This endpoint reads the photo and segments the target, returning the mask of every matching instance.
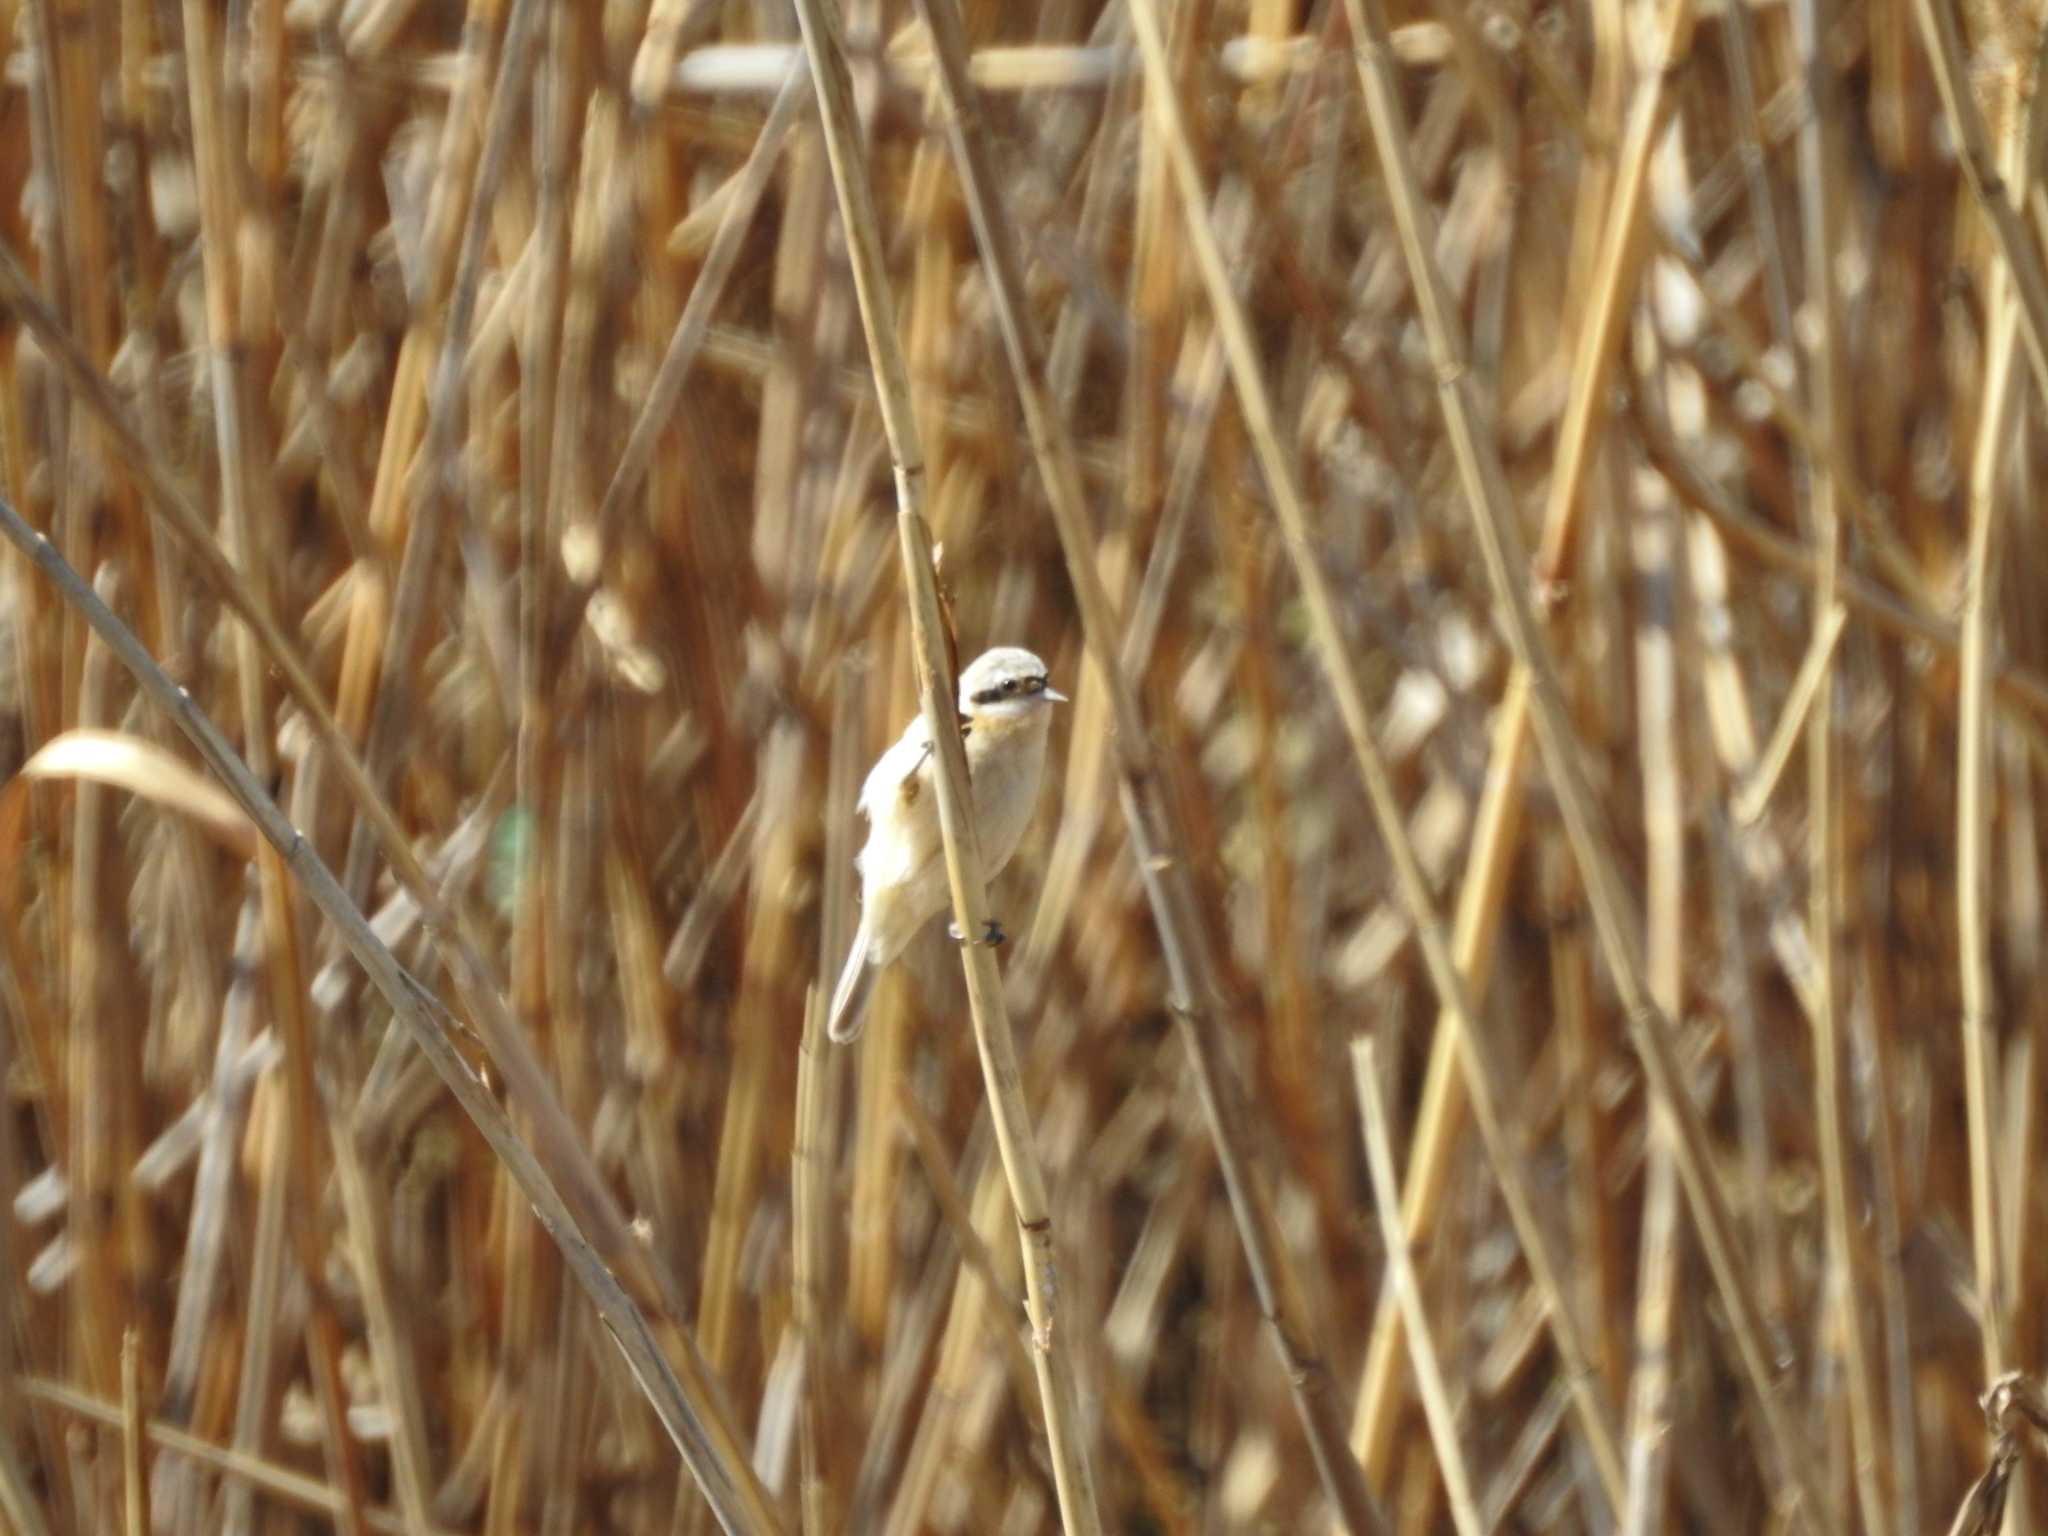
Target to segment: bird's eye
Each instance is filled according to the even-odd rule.
[[[1006,694],[1012,694],[1016,691],[1018,684],[1016,679],[1012,678],[1010,679],[1005,679],[1002,684],[1002,691]]]

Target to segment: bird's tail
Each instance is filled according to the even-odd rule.
[[[828,1015],[828,1036],[836,1042],[845,1043],[855,1039],[862,1027],[867,999],[879,969],[870,963],[870,939],[867,922],[864,916],[834,991]]]

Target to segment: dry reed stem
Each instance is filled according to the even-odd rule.
[[[1640,591],[1635,646],[1646,871],[1646,978],[1658,1005],[1677,1018],[1684,1005],[1685,846],[1677,699],[1679,516],[1669,490],[1643,495],[1629,534]],[[1670,1435],[1664,1432],[1672,1417],[1674,1319],[1678,1305],[1684,1240],[1669,1118],[1653,1110],[1646,1131],[1648,1143],[1635,1317],[1635,1362],[1630,1381],[1628,1415],[1630,1466],[1628,1500],[1618,1527],[1623,1536],[1645,1536],[1665,1524],[1672,1448]]]
[[[1646,992],[1640,967],[1638,931],[1588,793],[1555,671],[1526,587],[1528,573],[1493,439],[1479,428],[1459,330],[1446,301],[1428,233],[1434,222],[1418,192],[1411,145],[1393,82],[1385,16],[1376,0],[1347,0],[1357,64],[1413,287],[1437,371],[1438,393],[1497,605],[1519,665],[1529,668],[1528,696],[1537,738],[1588,892],[1602,951],[1657,1098],[1676,1131],[1674,1155],[1762,1417],[1766,1459],[1783,1487],[1798,1491],[1801,1518],[1824,1531],[1838,1528],[1832,1505],[1822,1497],[1800,1430],[1782,1402],[1763,1343],[1761,1317],[1750,1280],[1738,1262],[1733,1225],[1698,1110],[1681,1072],[1669,1021]]]
[[[1674,1347],[1683,1233],[1676,1166],[1669,1148],[1670,1135],[1662,1116],[1653,1116],[1649,1132],[1653,1142],[1645,1180],[1634,1338],[1635,1362],[1628,1393],[1629,1479],[1627,1501],[1616,1529],[1624,1536],[1646,1536],[1666,1525],[1672,1460],[1673,1374],[1669,1363]]]
[[[1407,1239],[1399,1213],[1400,1199],[1375,1050],[1369,1037],[1359,1037],[1352,1046],[1355,1089],[1363,1112],[1363,1130],[1376,1207],[1388,1256],[1387,1285],[1394,1293],[1403,1318],[1406,1343],[1446,1488],[1454,1524],[1461,1536],[1478,1536],[1485,1528],[1475,1506],[1470,1474],[1458,1442],[1456,1418],[1435,1347]]]
[[[1890,1089],[1896,1078],[1895,1045],[1884,1038],[1878,1026],[1871,963],[1875,946],[1866,941],[1860,944],[1859,984],[1862,995],[1850,1014],[1855,1047],[1870,1073],[1872,1191],[1875,1210],[1873,1226],[1884,1340],[1893,1501],[1900,1529],[1911,1530],[1920,1526],[1919,1429],[1914,1420],[1912,1385],[1912,1345],[1902,1250],[1901,1178]]]
[[[239,969],[221,1001],[207,1117],[198,1132],[192,1206],[185,1239],[179,1296],[162,1367],[161,1392],[165,1418],[179,1428],[189,1428],[206,1350],[207,1327],[225,1266],[235,1150],[241,1140],[252,1084],[236,1071],[249,1039],[261,962],[259,934],[260,904],[253,892],[242,903],[229,952]],[[152,1504],[173,1530],[184,1530],[198,1518],[195,1469],[177,1457],[159,1461]]]
[[[1587,297],[1589,314],[1577,331],[1567,406],[1559,428],[1557,461],[1552,473],[1534,577],[1545,590],[1565,580],[1579,523],[1577,513],[1597,439],[1597,416],[1604,404],[1608,373],[1622,337],[1623,299],[1634,291],[1646,244],[1643,231],[1649,163],[1671,105],[1667,87],[1676,72],[1690,28],[1690,0],[1677,0],[1659,18],[1660,42],[1647,62],[1627,112],[1609,206],[1598,228],[1599,250]]]
[[[1510,676],[1507,694],[1493,724],[1484,783],[1453,923],[1453,956],[1476,1004],[1491,978],[1491,960],[1514,847],[1520,835],[1527,722],[1526,680],[1518,673]],[[1456,1014],[1444,1008],[1436,1024],[1410,1148],[1403,1198],[1404,1225],[1415,1242],[1435,1215],[1449,1170],[1452,1148],[1467,1109],[1468,1083]],[[1375,1312],[1353,1418],[1352,1447],[1369,1472],[1384,1465],[1392,1450],[1399,1404],[1397,1313],[1384,1301]]]
[[[221,504],[229,547],[255,602],[266,610],[270,606],[266,530],[277,522],[273,508],[256,502],[267,480],[251,471],[267,447],[252,412],[243,365],[244,332],[240,322],[240,277],[235,265],[240,217],[226,137],[221,81],[215,75],[223,51],[216,37],[213,9],[198,0],[185,0],[183,7],[188,97],[192,123],[207,306],[208,370],[221,471]],[[245,628],[235,638],[243,748],[260,780],[272,773],[272,745],[265,675],[257,638]]]
[[[124,1536],[143,1536],[149,1528],[148,1489],[144,1471],[145,1453],[138,1334],[131,1328],[124,1333],[121,1360],[121,1421],[123,1485],[122,1526]]]
[[[1731,798],[1729,812],[1738,827],[1754,823],[1762,816],[1797,745],[1800,734],[1808,729],[1809,715],[1825,683],[1847,615],[1847,608],[1837,600],[1823,610],[1778,718],[1752,770]],[[1816,572],[1824,568],[1824,562],[1815,561]],[[1828,584],[1839,590],[1839,577]]]
[[[390,1271],[387,1204],[371,1186],[359,1134],[345,1122],[330,1125],[333,1168],[357,1271],[372,1358],[384,1383],[392,1426],[392,1478],[400,1511],[415,1526],[429,1517],[431,1490],[422,1408],[417,1388],[418,1366],[407,1347],[407,1336]]]
[[[1809,925],[1813,954],[1814,1092],[1827,1232],[1828,1306],[1835,1317],[1826,1351],[1844,1356],[1853,1476],[1864,1529],[1872,1536],[1889,1536],[1891,1511],[1879,1468],[1880,1421],[1862,1308],[1856,1301],[1862,1257],[1852,1200],[1844,1063],[1843,997],[1837,979],[1841,903],[1845,885],[1835,749],[1837,730],[1835,654],[1831,645],[1821,651],[1806,738]],[[1815,0],[1793,0],[1790,13],[1796,52],[1813,104],[1798,134],[1800,228],[1805,255],[1804,312],[1812,321],[1804,369],[1808,408],[1824,443],[1841,442],[1847,406],[1835,255],[1839,225],[1833,100]],[[1815,554],[1812,601],[1817,631],[1833,623],[1838,609],[1842,537],[1837,478],[1829,465],[1807,463],[1803,517]]]
[[[1035,1376],[1019,1330],[1009,1325],[1005,1316],[1014,1286],[1005,1283],[994,1255],[976,1230],[969,1201],[950,1165],[937,1129],[907,1089],[898,1095],[899,1119],[958,1248],[965,1268],[978,1279],[995,1325],[989,1331],[998,1339],[1014,1388],[1021,1396],[1031,1391]]]
[[[2011,1302],[2001,1256],[1999,1168],[1993,1145],[1998,1133],[1996,1011],[1989,964],[1991,933],[1988,918],[1992,808],[1985,758],[1992,744],[1986,707],[1996,581],[1993,560],[2000,538],[2008,456],[2022,437],[2024,391],[2017,365],[2023,327],[2038,361],[2042,315],[2028,316],[2024,262],[2039,262],[2034,246],[2021,230],[2022,250],[2008,249],[1990,277],[1984,382],[1969,478],[1969,527],[1959,626],[1961,640],[1957,746],[1956,875],[1962,1042],[1969,1147],[1972,1229],[1985,1380],[2001,1379],[2013,1354]],[[1947,110],[1970,157],[1990,153],[1981,121],[1972,129],[1973,101],[1949,96],[1956,84],[1943,78],[1954,36],[1923,14]],[[2028,111],[2013,103],[1999,165],[2023,202],[2031,182],[2028,150],[2041,92],[2038,74]],[[2000,199],[2003,193],[1978,183],[1979,198]]]
[[[827,1344],[831,1314],[826,1280],[830,1247],[827,1192],[830,1163],[823,1140],[824,1130],[837,1124],[826,1103],[834,1085],[833,1054],[824,1033],[822,993],[815,986],[808,990],[798,1066],[795,1111],[795,1141],[792,1151],[792,1318],[803,1352],[804,1399],[800,1409],[800,1529],[808,1536],[821,1536],[831,1528],[831,1484],[826,1455],[827,1417],[831,1410],[833,1364]]]
[[[258,880],[266,937],[272,1008],[286,1052],[285,1077],[290,1107],[288,1175],[291,1182],[290,1234],[300,1271],[309,1290],[306,1347],[321,1415],[329,1474],[344,1496],[343,1530],[350,1536],[361,1536],[367,1488],[361,1453],[348,1424],[346,1389],[342,1379],[344,1332],[329,1284],[325,1235],[317,1218],[325,1184],[319,1130],[327,1115],[315,1083],[316,1069],[302,965],[305,950],[298,933],[288,872],[268,848],[258,844]],[[418,1419],[400,1414],[400,1443],[409,1429],[417,1433]]]
[[[33,24],[40,35],[42,66],[37,72],[43,120],[37,124],[39,170],[55,202],[56,243],[63,273],[57,299],[96,364],[105,365],[112,357],[112,338],[105,307],[96,300],[107,291],[110,241],[97,190],[105,142],[99,115],[93,108],[100,86],[100,26],[91,0],[46,0],[34,10]],[[53,523],[78,568],[96,573],[100,562],[88,514],[111,484],[98,465],[98,437],[90,420],[80,420],[69,401],[59,407],[68,420],[59,430],[65,453],[63,482],[53,495]],[[68,617],[61,624],[60,658],[63,687],[59,726],[75,724],[87,632]],[[112,1357],[102,1350],[87,1356],[105,1390],[113,1390]]]
[[[946,656],[947,632],[936,585],[930,529],[925,521],[925,463],[905,369],[865,156],[856,132],[851,83],[837,11],[827,0],[796,0],[896,484],[898,524],[921,708],[935,749],[935,777],[955,924],[961,935],[981,935],[988,927],[988,899],[957,712],[955,676]],[[969,939],[960,946],[993,1125],[1020,1230],[1029,1319],[1063,1526],[1069,1532],[1098,1532],[1102,1526],[1073,1374],[1071,1328],[1056,1330],[1058,1279],[1051,1212],[1031,1130],[998,971],[990,947]]]

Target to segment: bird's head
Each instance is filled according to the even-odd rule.
[[[1050,686],[1045,664],[1035,654],[1018,647],[997,647],[985,652],[960,673],[959,708],[968,719],[989,721],[1016,720],[1031,716],[1057,702],[1064,702],[1066,697]]]

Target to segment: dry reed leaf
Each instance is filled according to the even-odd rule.
[[[13,780],[0,791],[0,868],[10,867],[17,855],[22,823],[22,802],[31,783],[72,780],[95,783],[120,790],[192,820],[230,852],[245,860],[254,857],[259,834],[234,800],[206,776],[152,741],[123,732],[77,729],[51,739],[30,756]]]
[[[2012,1472],[2018,1461],[2018,1448],[2007,1441],[1998,1447],[1990,1465],[1968,1492],[1949,1530],[1948,1536],[1995,1536],[2001,1527]]]

